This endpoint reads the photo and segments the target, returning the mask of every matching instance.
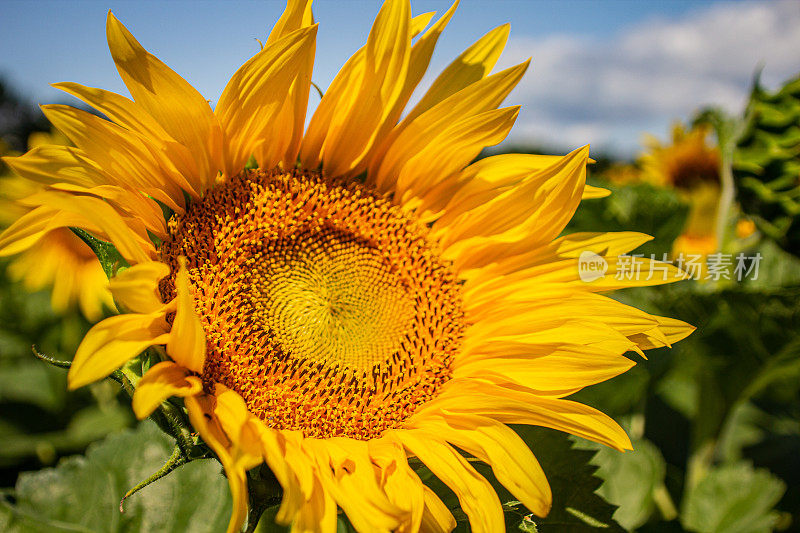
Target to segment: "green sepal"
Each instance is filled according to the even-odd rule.
[[[130,266],[113,245],[109,243],[96,238],[84,230],[74,227],[70,229],[90,247],[97,257],[100,262],[103,269],[109,279],[111,279],[117,273],[120,268],[126,268]]]

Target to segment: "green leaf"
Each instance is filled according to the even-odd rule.
[[[780,515],[772,509],[780,499],[786,488],[784,483],[764,469],[754,469],[748,463],[740,462],[711,470],[686,496],[681,521],[686,530],[702,533],[769,533]]]
[[[783,248],[796,256],[800,255],[800,183],[797,178],[800,168],[800,94],[797,90],[800,77],[795,77],[774,93],[765,92],[756,79],[744,117],[744,131],[738,140],[734,156],[733,172],[742,208],[748,214],[752,215],[762,233],[774,240]]]
[[[598,474],[604,481],[597,492],[609,502],[619,507],[613,517],[626,529],[633,529],[645,523],[656,510],[656,498],[663,493],[663,486],[666,469],[664,459],[657,447],[644,438],[633,442],[633,451],[621,453],[598,444],[584,441],[579,442],[580,447],[598,451],[591,463],[599,467]]]
[[[607,532],[624,531],[612,517],[617,508],[598,494],[597,490],[603,482],[596,474],[598,469],[592,462],[595,452],[575,446],[572,438],[561,432],[544,428],[528,426],[514,426],[515,431],[524,439],[540,462],[550,484],[553,494],[553,506],[547,518],[530,517],[541,533],[560,532],[595,532],[599,528]]]
[[[61,460],[57,467],[20,475],[13,493],[15,503],[4,502],[0,517],[3,530],[13,533],[35,531],[135,532],[144,531],[173,532],[211,532],[224,531],[230,517],[231,503],[228,486],[216,460],[197,460],[181,467],[168,476],[148,486],[126,500],[124,514],[119,511],[120,500],[127,490],[162,466],[169,456],[174,444],[151,422],[145,421],[134,430],[125,430],[89,447],[85,456],[74,456]]]

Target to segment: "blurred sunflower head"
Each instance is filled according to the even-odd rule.
[[[673,245],[673,253],[691,256],[696,255],[705,256],[714,252],[718,249],[716,226],[720,189],[720,155],[718,147],[707,144],[711,131],[710,126],[701,124],[687,130],[680,122],[673,124],[671,144],[663,144],[655,138],[650,136],[644,141],[648,149],[640,156],[638,163],[641,169],[642,181],[673,188],[689,203],[690,209],[684,230]]]
[[[9,263],[6,273],[10,278],[23,283],[28,291],[51,289],[51,307],[58,314],[67,313],[77,306],[87,319],[94,322],[102,318],[106,309],[115,309],[113,299],[108,287],[108,279],[99,260],[90,247],[68,228],[62,227],[47,232],[29,246]],[[41,183],[8,173],[0,176],[0,226],[8,226],[30,211],[37,203],[37,195],[47,188]],[[33,132],[27,141],[29,149],[48,144],[66,145],[69,141],[59,132],[55,130],[51,132]],[[0,146],[1,155],[8,157],[12,154]]]
[[[656,185],[672,187],[686,191],[705,185],[719,186],[720,153],[718,147],[707,144],[711,129],[709,125],[698,125],[688,129],[678,122],[673,125],[671,142],[663,145],[657,138],[648,135],[645,140],[646,151],[641,155],[638,162],[642,170],[642,180]]]
[[[683,232],[676,240],[672,249],[674,255],[708,255],[718,249],[715,229],[720,191],[720,156],[718,147],[707,144],[711,128],[706,125],[698,125],[688,130],[679,122],[673,124],[671,142],[664,144],[651,134],[645,137],[645,150],[637,159],[636,164],[619,164],[611,167],[602,175],[606,180],[617,185],[644,183],[676,190],[680,197],[689,204],[690,210]]]
[[[457,448],[492,466],[495,475],[531,512],[544,517],[551,506],[551,488],[529,447],[505,424],[532,424],[563,430],[622,450],[631,448],[625,432],[605,414],[563,397],[623,372],[635,364],[623,353],[665,346],[686,336],[693,328],[679,321],[651,315],[598,294],[622,287],[670,282],[685,276],[669,265],[666,276],[616,277],[618,258],[650,238],[633,232],[560,235],[583,197],[599,195],[585,186],[587,146],[564,156],[498,155],[470,164],[485,146],[497,144],[508,134],[519,108],[499,106],[527,70],[527,62],[490,75],[508,36],[507,24],[488,32],[447,67],[403,119],[404,110],[456,5],[430,25],[433,13],[412,17],[407,0],[386,0],[363,47],[348,60],[330,86],[303,132],[317,34],[309,1],[291,1],[262,49],[234,74],[214,108],[188,83],[150,53],[109,13],[107,31],[112,56],[133,99],[72,83],[55,85],[101,111],[109,120],[66,106],[45,106],[45,114],[76,146],[41,146],[7,162],[20,176],[47,184],[35,207],[0,236],[0,253],[26,250],[56,228],[79,227],[114,245],[130,266],[111,279],[111,291],[124,313],[99,322],[84,338],[68,375],[73,389],[104,377],[151,346],[163,346],[166,357],[139,379],[132,404],[137,415],[144,418],[169,396],[183,397],[191,423],[225,466],[234,502],[229,532],[240,528],[247,514],[247,470],[266,462],[284,490],[277,521],[301,531],[335,531],[338,507],[359,531],[448,531],[456,525],[452,514],[407,463],[414,455],[456,493],[474,531],[503,531],[503,509],[493,489]],[[606,258],[607,275],[588,284],[579,275],[580,255],[588,251]]]

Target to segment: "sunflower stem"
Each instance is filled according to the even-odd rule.
[[[119,508],[120,513],[124,513],[124,503],[126,499],[147,486],[167,475],[190,460],[183,453],[180,447],[176,446],[168,460],[160,469],[144,480],[129,490],[120,501]]]
[[[32,351],[35,357],[40,360],[59,368],[68,369],[72,366],[72,361],[62,360],[58,360],[53,357],[47,355],[39,352],[36,345],[32,345]],[[128,395],[132,397],[133,391],[133,387],[131,383],[123,373],[119,370],[115,370],[108,377],[121,384]]]
[[[124,372],[118,369],[113,372],[109,377],[120,384],[128,396],[132,399],[135,390],[133,385],[129,378],[125,374]]]
[[[182,420],[179,414],[175,412],[175,409],[163,402],[151,416],[165,432],[174,438],[178,447],[186,458],[191,457],[192,443],[184,430],[187,426]],[[156,419],[161,418],[162,424]]]
[[[39,352],[36,345],[32,345],[32,351],[35,357],[47,363],[57,367],[61,368],[70,369],[72,362],[68,361],[58,360],[52,357]]]

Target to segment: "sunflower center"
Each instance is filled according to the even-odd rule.
[[[399,350],[402,339],[411,324],[413,304],[409,297],[407,285],[375,247],[355,235],[328,227],[304,231],[274,241],[270,259],[258,273],[253,283],[253,295],[265,328],[272,331],[278,344],[291,347],[295,357],[332,364],[339,363],[349,368],[366,369],[386,359]]]
[[[452,358],[459,345],[464,326],[459,284],[426,237],[426,228],[408,217],[399,208],[355,182],[334,181],[312,172],[248,171],[209,192],[202,200],[191,205],[185,214],[170,220],[170,237],[162,244],[161,257],[176,270],[178,256],[186,256],[198,313],[207,335],[207,357],[202,377],[208,388],[219,382],[240,393],[251,411],[272,428],[298,430],[311,437],[346,436],[365,439],[402,424],[419,406],[433,398],[443,383],[450,379]],[[173,279],[166,278],[160,287],[166,300],[174,294]]]

